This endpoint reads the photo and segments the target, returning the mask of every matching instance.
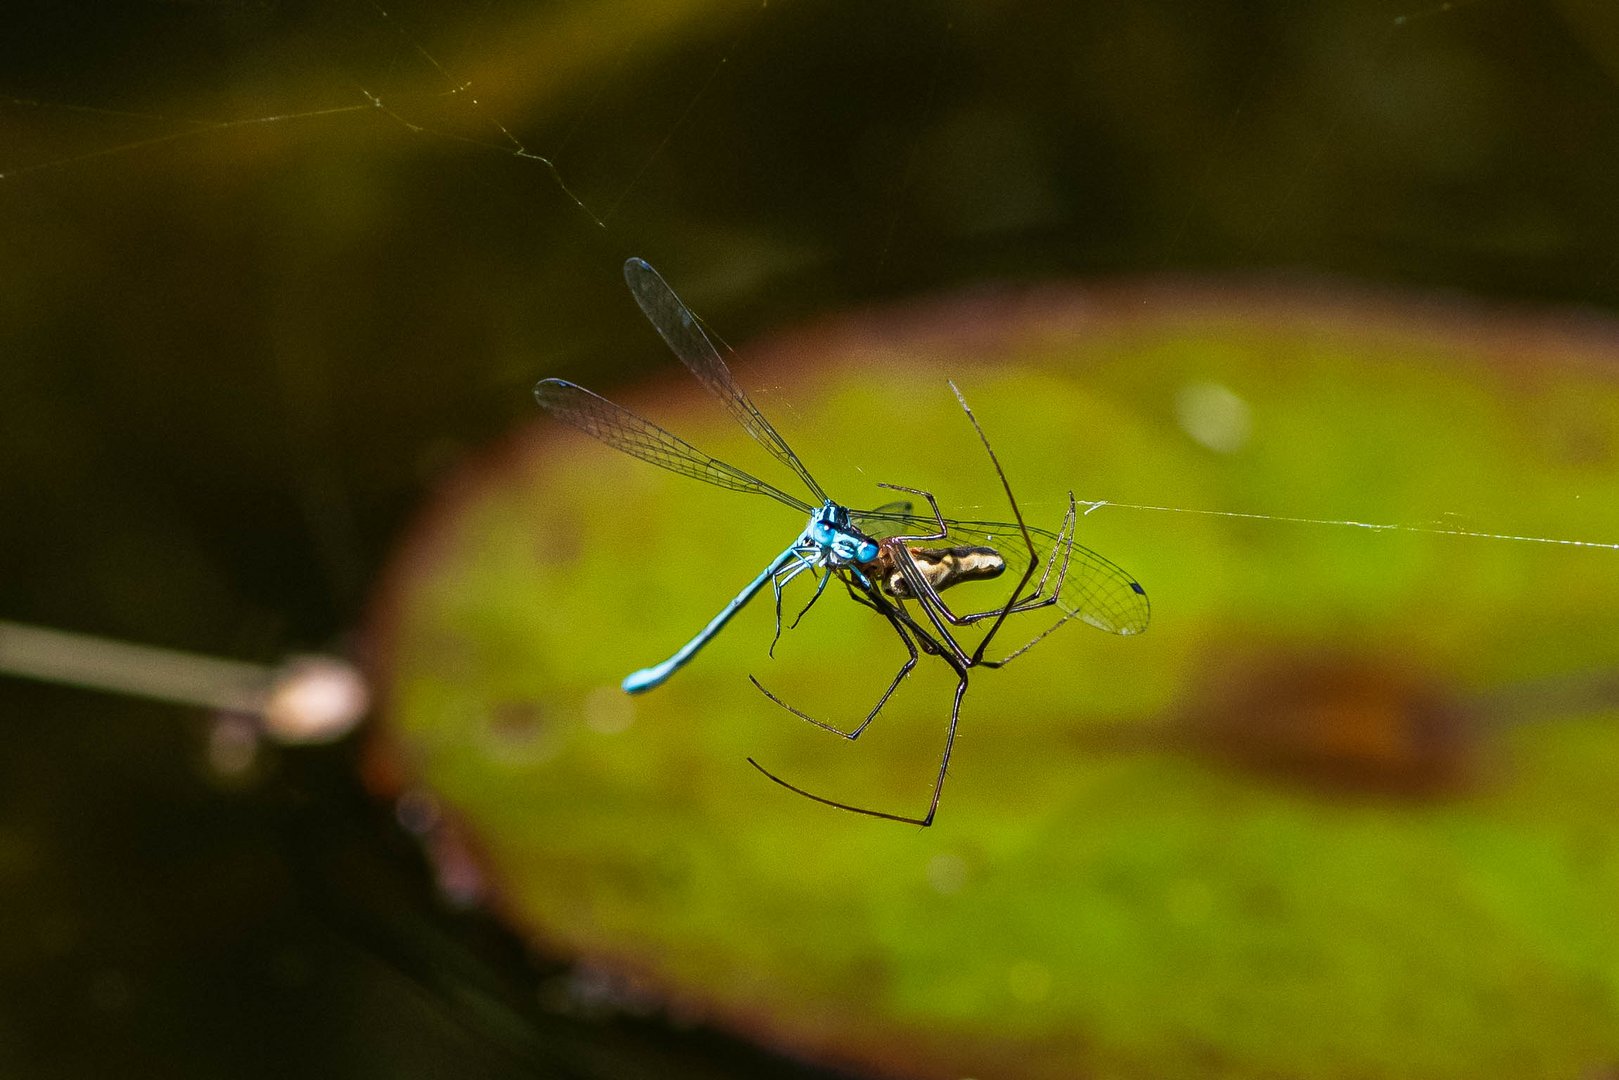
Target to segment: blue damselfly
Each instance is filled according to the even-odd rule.
[[[766,451],[795,474],[814,499],[805,501],[710,455],[630,411],[566,380],[544,379],[534,388],[537,402],[557,418],[616,449],[665,469],[731,490],[765,495],[807,517],[801,533],[696,635],[661,663],[633,672],[621,684],[626,693],[642,693],[660,685],[691,660],[767,583],[773,589],[779,640],[783,589],[806,570],[819,579],[813,595],[794,621],[803,618],[835,576],[853,600],[883,616],[905,645],[908,657],[864,720],[848,731],[819,720],[779,699],[750,675],[754,685],[772,701],[808,722],[853,741],[866,729],[924,653],[942,658],[958,678],[940,766],[926,815],[915,817],[878,811],[824,798],[782,780],[750,758],[748,762],[776,783],[815,801],[861,814],[926,826],[936,814],[971,667],[1001,667],[1068,620],[1077,619],[1114,634],[1136,634],[1147,627],[1150,611],[1144,589],[1117,565],[1073,541],[1077,505],[1071,492],[1063,526],[1056,532],[1028,526],[984,431],[954,383],[949,384],[985,448],[1011,506],[1014,522],[945,519],[932,493],[895,484],[877,485],[924,499],[930,512],[918,515],[911,501],[894,501],[871,510],[855,510],[831,499],[741,388],[695,316],[648,263],[632,257],[624,266],[625,280],[642,311],[682,362]],[[1022,572],[1006,603],[983,611],[956,613],[940,593],[962,582],[998,577],[1009,568]],[[1052,627],[1000,660],[985,660],[986,649],[1010,616],[1054,606],[1064,613]],[[990,628],[969,652],[951,629],[987,623]],[[1021,545],[1014,554],[1003,549],[1008,542]],[[1038,572],[1038,585],[1024,593]]]

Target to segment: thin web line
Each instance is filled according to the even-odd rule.
[[[29,97],[0,95],[0,107],[86,114],[147,121],[180,126],[177,130],[30,164],[0,168],[0,181],[116,156],[242,128],[293,123],[366,112],[379,112],[415,135],[474,146],[538,164],[545,168],[558,189],[599,228],[607,228],[604,220],[593,212],[567,183],[554,160],[525,146],[506,125],[495,119],[471,91],[471,82],[457,81],[442,62],[407,33],[388,10],[375,3],[370,4],[379,21],[440,78],[448,88],[437,93],[389,95],[387,101],[363,86],[355,85],[364,102],[233,119],[207,120],[41,100]],[[499,137],[499,142],[447,132],[415,123],[389,105],[389,101],[405,98],[457,98],[468,102],[473,113]]]
[[[1246,512],[1116,502],[1109,500],[1079,500],[1087,515],[1103,507],[1113,507],[1121,509],[1307,525],[1354,528],[1377,532],[1398,532],[1619,551],[1619,542],[1612,542],[1548,537],[1429,525],[1366,522],[1349,519],[1328,519]]]
[[[44,102],[28,98],[0,97],[0,104],[45,110],[65,111],[174,124],[188,125],[185,129],[32,164],[0,169],[0,181],[25,175],[102,158],[134,152],[146,148],[197,137],[202,135],[255,125],[263,125],[366,111],[378,105],[373,97],[370,104],[358,104],[232,120],[212,121],[189,119],[72,104]]]
[[[762,13],[767,9],[769,0],[761,1],[741,30],[723,52],[710,70],[707,77],[688,101],[674,123],[641,165],[624,188],[605,210],[598,223],[604,227],[607,220],[611,219],[640,183],[647,173],[679,135],[728,63],[751,33]]]

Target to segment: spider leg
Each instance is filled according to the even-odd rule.
[[[996,669],[1003,667],[1029,650],[1077,616],[1077,612],[1065,612],[1065,614],[1052,625],[1006,656],[998,660],[980,660],[979,665],[987,668]]]
[[[801,796],[825,805],[857,814],[924,827],[931,826],[937,812],[959,721],[960,708],[968,683],[967,668],[953,665],[958,673],[958,682],[953,701],[950,721],[938,771],[926,815],[916,817],[877,810],[823,797],[791,783],[769,771],[751,757],[747,759],[749,763],[773,782]]]
[[[1041,560],[1009,482],[985,433],[964,397],[954,383],[950,382],[951,388],[979,437],[1002,485],[1029,553],[1029,563],[1007,603],[995,618],[989,630],[978,644],[972,655],[969,666],[980,663],[986,650],[1018,603],[1024,589],[1028,584]]]
[[[851,741],[858,738],[880,712],[905,678],[915,667],[919,655],[917,646],[912,640],[903,620],[909,617],[879,597],[882,607],[855,592],[854,588],[846,579],[845,583],[856,598],[885,616],[907,649],[909,654],[871,710],[853,730],[846,730],[817,719],[786,702],[763,686],[755,676],[749,675],[750,682],[771,701],[803,720]]]
[[[896,484],[881,483],[877,486],[920,496],[927,500],[937,523],[939,532],[933,534],[906,536],[897,536],[889,538],[900,542],[940,540],[948,537],[948,526],[932,493],[924,490]]]
[[[924,598],[938,610],[945,620],[956,626],[973,625],[986,619],[999,617],[1004,612],[1009,615],[1037,610],[1057,604],[1069,569],[1077,504],[1070,491],[1070,505],[1049,557],[1045,558],[1040,580],[1033,592],[1012,604],[1008,610],[1004,605],[981,611],[958,614],[953,611],[930,580],[922,574],[915,585],[919,598]],[[895,563],[908,562],[915,566],[915,559],[903,545],[896,545],[890,550]],[[1056,585],[1051,595],[1043,595],[1053,568],[1057,563],[1056,552],[1062,552],[1061,566]]]

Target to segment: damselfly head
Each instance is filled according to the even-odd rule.
[[[867,564],[878,558],[878,543],[850,525],[848,509],[829,502],[814,513],[805,532],[807,538],[826,552],[838,563]]]

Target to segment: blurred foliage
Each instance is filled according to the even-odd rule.
[[[834,1061],[854,1059],[903,1075],[1570,1076],[1619,1056],[1619,930],[1610,913],[1619,878],[1616,697],[1569,701],[1569,686],[1612,684],[1610,549],[1102,508],[1082,519],[1081,539],[1134,570],[1156,601],[1156,624],[1140,639],[1066,629],[1005,670],[975,672],[939,821],[927,832],[825,809],[772,786],[743,763],[748,754],[817,792],[904,814],[924,810],[949,704],[942,665],[925,663],[857,744],[844,743],[781,712],[747,685],[746,672],[819,717],[852,723],[872,702],[903,653],[881,620],[829,597],[766,658],[771,604],[762,599],[666,688],[630,700],[616,680],[674,650],[803,525],[778,505],[682,481],[560,430],[521,441],[460,485],[409,550],[387,652],[393,751],[455,810],[517,921],[570,952],[640,974],[683,1005]],[[958,516],[998,516],[994,477],[942,382],[959,380],[1029,507],[1055,519],[1068,482],[1084,497],[1290,514],[1568,539],[1619,536],[1616,386],[1583,341],[1463,310],[1414,318],[1385,307],[1286,309],[1283,296],[1045,292],[974,299],[799,335],[747,367],[833,497],[880,502],[879,478],[933,487]],[[722,458],[753,467],[758,450],[674,377],[632,401]],[[1195,390],[1221,386],[1250,410],[1227,453],[1199,445]],[[1007,634],[1028,637],[1050,620],[1029,615]]]

